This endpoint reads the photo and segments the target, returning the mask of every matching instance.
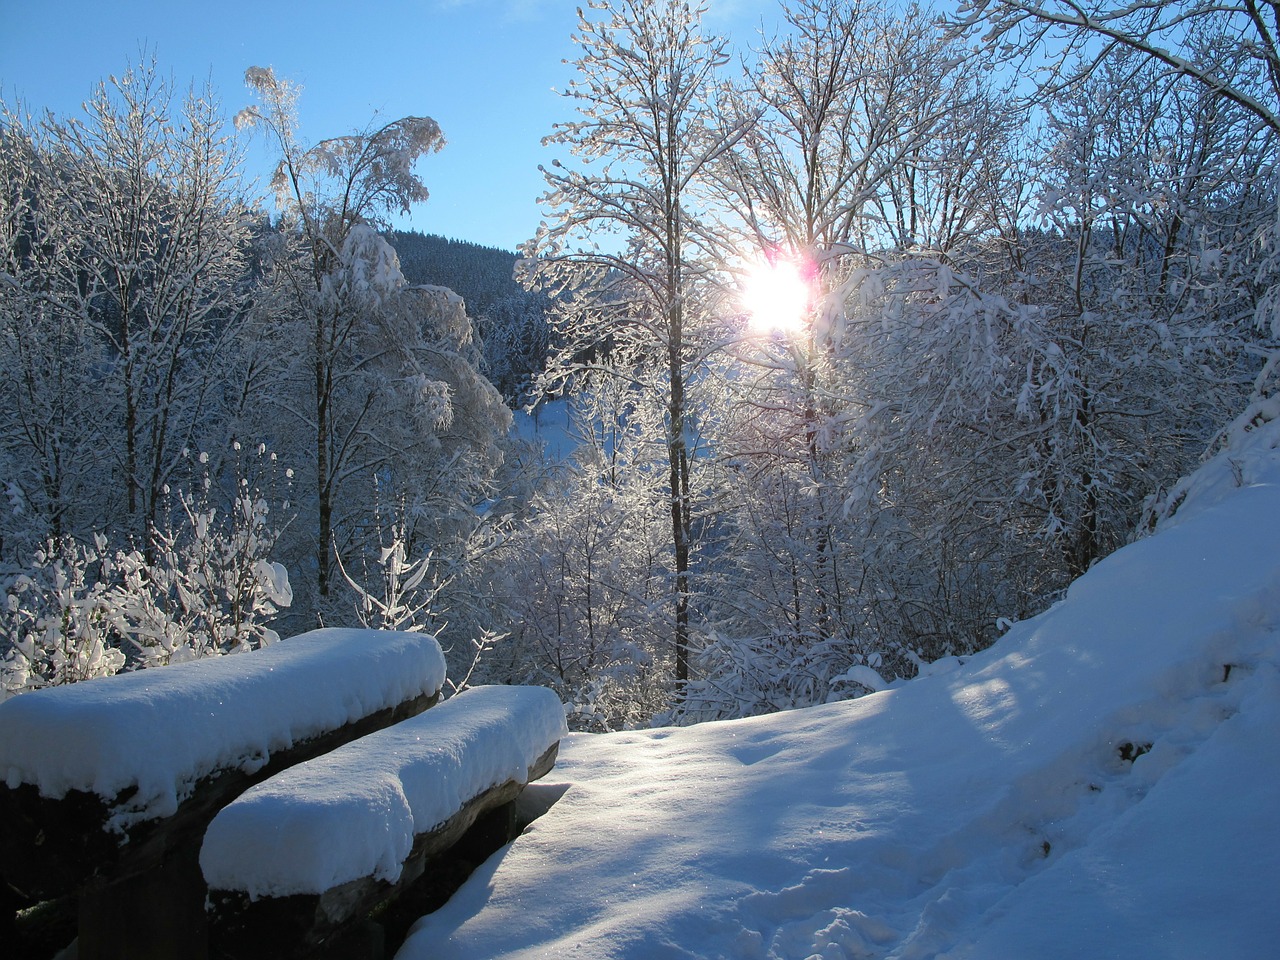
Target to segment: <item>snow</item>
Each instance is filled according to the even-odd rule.
[[[395,883],[417,835],[427,832],[458,812],[467,801],[491,787],[510,781],[526,782],[529,768],[567,733],[563,706],[553,691],[539,687],[476,687],[426,712],[285,771],[252,788],[218,814],[208,828],[199,861],[210,889],[243,891],[251,897],[320,893],[345,882],[367,876]]]
[[[513,411],[512,435],[542,448],[550,463],[567,463],[582,442],[573,424],[574,412],[569,399],[541,400],[535,411],[521,410]]]
[[[73,790],[95,793],[109,802],[134,786],[138,791],[116,805],[109,826],[121,830],[138,821],[171,815],[195,782],[223,769],[259,770],[276,751],[442,687],[446,665],[437,641],[423,634],[325,628],[250,652],[172,665],[31,692],[0,703],[0,773],[13,790],[21,783],[35,784],[44,797],[58,798]]]
[[[260,558],[253,565],[254,574],[262,585],[267,599],[278,607],[285,608],[292,605],[293,597],[292,587],[289,581],[287,569],[281,563]]]
[[[551,784],[527,788],[559,800],[516,841],[484,864],[444,908],[418,921],[398,960],[543,957],[843,960],[847,958],[1092,958],[1274,957],[1280,934],[1280,611],[1280,421],[1229,437],[1231,446],[1181,488],[1161,530],[1099,562],[1052,610],[1011,628],[992,649],[858,700],[744,720],[566,739]]]

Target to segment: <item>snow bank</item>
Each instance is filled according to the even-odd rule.
[[[1197,470],[1177,483],[1150,511],[1150,519],[1158,520],[1158,528],[1165,529],[1230,496],[1243,487],[1280,482],[1280,392],[1273,396],[1255,401],[1223,431],[1220,450]]]
[[[1177,747],[1182,756],[1140,801],[1110,821],[1099,825],[1088,841],[1010,892],[947,957],[957,960],[1002,960],[1014,956],[1044,957],[1189,958],[1229,957],[1238,960],[1275,957],[1280,934],[1274,899],[1280,888],[1280,826],[1275,815],[1280,808],[1280,676],[1271,664],[1262,666],[1249,694],[1232,706],[1239,711],[1220,723],[1204,743],[1195,748]]]
[[[529,768],[567,733],[563,707],[553,691],[538,687],[480,687],[468,691],[422,714],[348,744],[324,756],[291,768],[249,790],[217,815],[208,828],[199,861],[210,889],[243,891],[251,897],[321,893],[344,882],[367,876],[395,882],[418,834],[426,833],[459,811],[466,802],[491,787],[510,781],[525,783]]]
[[[1280,929],[1273,893],[1280,889],[1280,483],[1280,457],[1260,430],[1245,470],[1216,460],[1188,490],[1174,524],[1097,564],[1046,614],[1014,626],[993,648],[943,672],[851,702],[690,728],[568,738],[556,771],[569,785],[562,798],[517,841],[483,866],[443,909],[420,920],[398,960],[588,956],[594,958],[713,958],[1035,958],[1231,956],[1235,960],[1274,957]]]
[[[10,787],[34,783],[44,797],[59,798],[71,790],[89,791],[109,801],[131,787],[138,791],[117,809],[113,827],[172,814],[195,782],[220,770],[236,768],[251,772],[262,767],[274,752],[419,696],[437,692],[443,684],[446,664],[436,640],[424,634],[330,629],[315,631],[250,652],[151,669],[32,692],[0,703],[0,771]]]

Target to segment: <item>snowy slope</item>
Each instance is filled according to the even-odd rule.
[[[1207,467],[1167,527],[1098,564],[1049,612],[1012,628],[994,648],[958,667],[856,701],[729,723],[568,739],[551,779],[569,785],[562,798],[521,838],[486,864],[445,908],[419,921],[398,960],[564,956],[595,958],[1075,958],[1276,957],[1280,940],[1280,474],[1274,422]]]
[[[525,410],[516,410],[513,414],[512,432],[516,437],[529,442],[542,449],[549,463],[566,463],[581,442],[573,424],[573,411],[567,399],[542,401],[534,415]]]

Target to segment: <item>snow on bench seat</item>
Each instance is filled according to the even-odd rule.
[[[112,848],[130,847],[130,858],[156,823],[199,806],[201,830],[213,812],[251,784],[277,770],[420,711],[435,702],[444,679],[445,663],[436,640],[423,634],[325,628],[250,652],[151,669],[23,694],[0,704],[0,870],[10,882],[25,880],[32,893],[59,894],[112,858]],[[225,786],[210,790],[210,780]]]
[[[208,827],[199,862],[210,889],[239,890],[253,897],[323,892],[345,882],[368,876],[387,881],[397,880],[416,837],[444,823],[471,799],[489,788],[508,782],[527,783],[530,769],[567,733],[563,708],[555,692],[543,687],[475,687],[423,714],[367,736],[258,784],[222,810]]]
[[[454,843],[480,814],[514,800],[525,784],[551,771],[560,739],[567,733],[563,707],[553,691],[538,687],[489,686],[470,689],[426,713],[367,736],[260,783],[223,809],[208,827],[199,862],[210,891],[211,937],[234,957],[237,938],[260,950],[266,936],[299,950],[326,940],[331,932],[391,896],[423,873],[425,861]]]

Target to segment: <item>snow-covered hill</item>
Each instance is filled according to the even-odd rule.
[[[1163,958],[1273,958],[1280,952],[1280,459],[1276,421],[1235,435],[1232,446],[1191,480],[1159,532],[1100,562],[1051,610],[1010,630],[995,647],[965,663],[939,663],[931,675],[853,702],[740,721],[569,739],[549,782],[530,789],[558,801],[527,833],[484,865],[445,908],[419,921],[398,960],[513,957],[656,958]]]

